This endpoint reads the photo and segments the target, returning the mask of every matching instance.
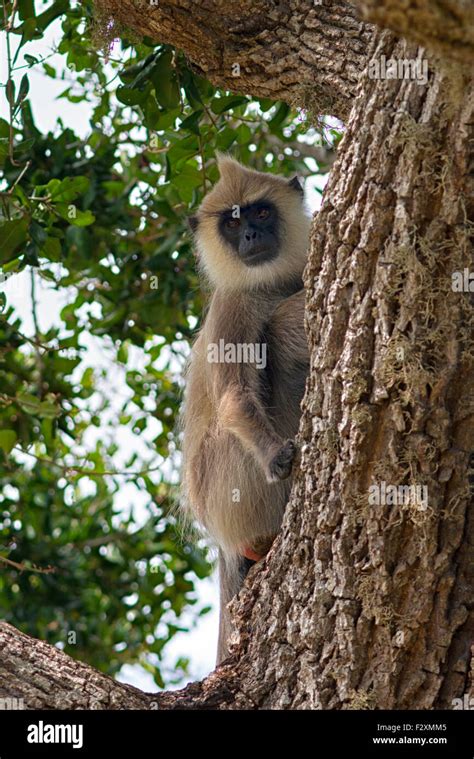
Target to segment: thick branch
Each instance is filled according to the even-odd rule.
[[[145,0],[96,0],[96,5],[104,16],[112,18],[120,26],[182,50],[198,71],[214,84],[231,90],[279,100],[344,119],[348,116],[359,76],[365,66],[367,46],[373,31],[372,27],[358,19],[352,5],[341,0],[319,5],[310,0],[293,0],[277,3],[270,0],[162,0],[154,6]]]
[[[11,698],[22,699],[25,709],[91,710],[152,709],[250,709],[253,705],[238,689],[237,680],[231,666],[222,667],[200,683],[193,683],[183,690],[174,692],[146,694],[131,686],[117,682],[87,665],[72,658],[51,645],[23,634],[7,623],[0,623],[0,698]]]
[[[474,59],[474,5],[472,0],[407,0],[403,3],[398,0],[357,0],[357,4],[364,19],[380,26],[388,28],[398,35],[424,46],[443,57],[471,63]]]

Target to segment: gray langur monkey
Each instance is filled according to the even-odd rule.
[[[212,296],[202,328],[193,347],[187,375],[183,417],[183,506],[189,517],[200,522],[219,548],[220,610],[218,664],[228,655],[227,640],[230,634],[229,601],[238,592],[251,565],[265,555],[278,532],[289,495],[297,429],[309,363],[307,342],[304,327],[305,295],[301,276],[306,262],[310,220],[304,205],[304,194],[297,178],[290,180],[246,168],[228,156],[218,156],[219,179],[189,223],[194,234],[199,267],[211,286]]]

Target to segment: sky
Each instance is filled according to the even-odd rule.
[[[179,684],[179,688],[189,681],[201,679],[214,668],[218,626],[218,600],[217,577],[195,582],[200,606],[211,604],[213,611],[199,619],[197,625],[190,632],[177,634],[167,647],[163,664],[166,678],[166,670],[172,670],[173,662],[179,657],[189,657],[191,661],[190,676]],[[91,109],[90,103],[73,104],[64,99],[57,99],[65,86],[64,81],[53,79],[41,73],[40,67],[34,67],[28,71],[30,82],[30,97],[35,121],[42,132],[57,130],[59,118],[65,127],[72,127],[79,136],[85,136],[89,131],[89,120]],[[36,278],[38,309],[38,319],[41,331],[46,331],[51,324],[61,324],[59,313],[69,300],[71,294],[64,290],[57,291],[48,286],[43,279]],[[29,272],[25,270],[2,285],[22,320],[24,332],[28,335],[33,333],[31,310]],[[87,354],[78,371],[82,372],[87,365],[113,372],[114,393],[118,396],[130,393],[118,367],[114,366],[101,348],[101,342],[88,335],[84,335],[84,341],[87,346]],[[117,679],[149,692],[158,690],[151,675],[137,665],[125,665]],[[53,50],[60,37],[60,22],[57,21],[48,28],[45,39],[28,43],[25,47],[27,54],[41,57]],[[132,483],[125,483],[120,493],[121,503],[126,503],[138,510],[145,507],[148,495],[139,493]],[[118,470],[130,454],[129,446],[137,446],[137,437],[122,429],[117,440],[119,447],[116,464]],[[314,191],[315,186],[324,187],[325,178],[307,179],[306,188],[311,200],[309,204],[312,210],[319,206],[320,194]],[[6,61],[3,53],[5,40],[0,34],[0,81],[6,81]],[[61,72],[63,65],[61,55],[57,54],[47,60]],[[0,117],[8,118],[5,96],[0,93]],[[98,437],[102,432],[98,429],[90,433]],[[191,620],[193,614],[189,613],[183,622]]]

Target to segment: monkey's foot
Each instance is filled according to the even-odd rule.
[[[269,470],[267,474],[267,481],[271,483],[285,479],[290,475],[294,458],[296,453],[296,446],[293,440],[287,440],[270,462],[269,466]]]
[[[246,558],[256,562],[262,559],[269,551],[275,539],[276,535],[272,535],[259,537],[253,539],[251,544],[241,544],[238,549],[238,553]]]
[[[239,551],[240,555],[255,562],[257,562],[264,557],[258,553],[250,546],[242,546]]]

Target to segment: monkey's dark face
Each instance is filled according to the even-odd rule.
[[[279,249],[279,216],[276,206],[269,201],[263,200],[247,206],[226,211],[221,214],[219,220],[219,231],[245,265],[251,267],[257,266],[272,260],[277,257]]]

